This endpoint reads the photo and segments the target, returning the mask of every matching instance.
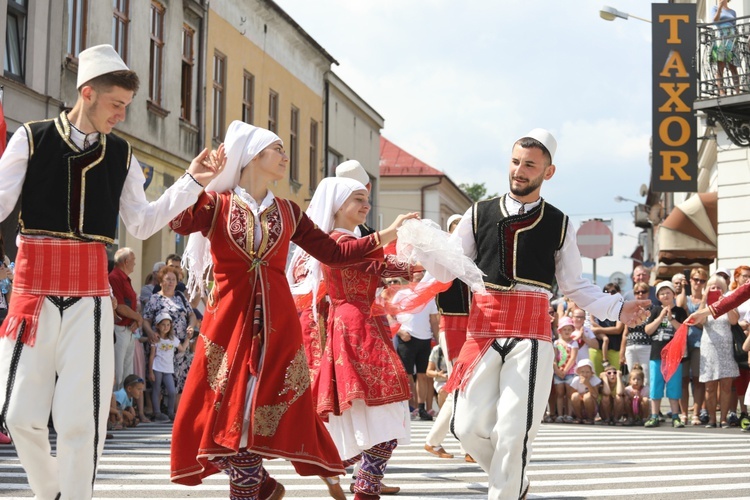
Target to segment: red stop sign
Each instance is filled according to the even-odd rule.
[[[611,254],[613,242],[613,235],[607,224],[598,220],[591,220],[583,223],[577,232],[577,245],[582,256],[594,259],[606,256]]]

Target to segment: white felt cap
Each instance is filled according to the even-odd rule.
[[[94,78],[105,74],[117,71],[130,70],[112,46],[107,44],[104,44],[91,47],[80,52],[78,57],[79,61],[78,64],[77,89]]]
[[[348,160],[337,166],[335,173],[336,177],[347,177],[356,180],[366,186],[370,183],[370,178],[363,166],[356,160]]]
[[[551,161],[554,162],[554,156],[556,152],[557,144],[556,140],[549,131],[541,128],[535,128],[522,137],[527,137],[532,138],[542,143],[549,152]]]
[[[456,221],[460,220],[463,216],[463,214],[453,214],[447,219],[446,226],[446,230],[449,231],[454,221]]]

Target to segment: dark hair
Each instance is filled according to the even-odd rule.
[[[516,141],[515,145],[518,145],[525,149],[534,148],[540,149],[544,155],[546,161],[548,165],[552,164],[552,158],[550,153],[548,149],[539,141],[533,138],[529,137],[525,137]]]
[[[143,379],[142,379],[137,375],[133,374],[129,374],[131,375],[126,376],[123,382],[123,387],[127,387],[140,383],[144,383]]]
[[[100,75],[86,82],[81,86],[89,86],[98,92],[106,92],[115,87],[119,87],[132,92],[137,93],[140,83],[139,78],[135,72],[130,70],[120,70]]]
[[[165,262],[172,261],[176,261],[180,262],[182,261],[181,256],[173,253],[171,254],[170,254],[165,258]]]
[[[4,239],[1,232],[0,233],[0,262],[4,262],[5,256],[4,243]]]
[[[619,285],[615,283],[607,283],[603,288],[603,292],[606,293],[612,294],[613,292],[618,293],[621,291]]]

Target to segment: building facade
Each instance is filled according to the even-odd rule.
[[[354,159],[360,162],[370,176],[372,209],[368,215],[368,225],[382,230],[376,219],[379,212],[380,168],[380,132],[384,126],[384,118],[333,72],[328,72],[326,76],[326,96],[325,111],[326,133],[325,138],[327,155],[326,160],[325,176],[335,176],[335,167],[344,161]]]
[[[235,120],[241,120],[273,131],[280,136],[290,157],[288,179],[276,183],[271,188],[275,195],[290,199],[304,207],[310,199],[312,189],[319,181],[323,171],[324,100],[325,76],[335,60],[290,17],[271,0],[213,0],[210,5],[207,44],[208,74],[206,108],[206,147],[216,147],[222,141],[228,124]]]
[[[445,229],[447,219],[454,214],[462,214],[471,206],[472,202],[468,195],[455,184],[446,174],[428,165],[381,136],[380,161],[380,202],[379,223],[380,227],[387,227],[400,214],[417,211],[422,219],[431,219]]]

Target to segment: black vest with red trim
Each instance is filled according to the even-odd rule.
[[[538,205],[522,215],[509,215],[506,209],[504,196],[475,203],[472,208],[472,223],[477,252],[476,265],[486,274],[485,283],[487,288],[497,290],[510,290],[518,283],[551,290],[555,275],[555,254],[563,245],[568,223],[568,217],[556,208],[542,200]]]
[[[468,286],[459,279],[454,279],[450,287],[446,290],[437,294],[436,299],[436,305],[441,315],[464,316],[468,316],[471,303],[471,294]]]
[[[113,134],[100,135],[96,144],[84,150],[77,147],[70,138],[71,126],[64,111],[58,118],[24,124],[29,142],[29,159],[21,197],[21,211],[19,215],[20,233],[27,235],[41,235],[87,241],[97,241],[112,244],[116,237],[120,198],[130,165],[131,151],[129,143]]]

